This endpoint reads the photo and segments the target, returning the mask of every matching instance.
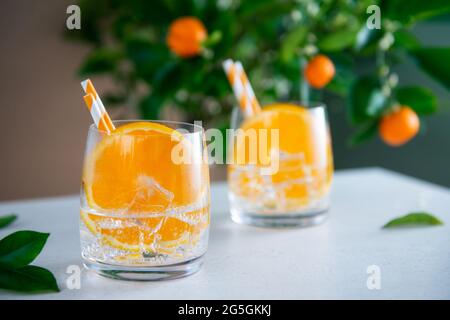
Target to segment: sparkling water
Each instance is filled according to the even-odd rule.
[[[304,153],[292,154],[280,152],[279,161],[279,168],[275,175],[262,175],[259,167],[255,165],[240,165],[232,164],[229,166],[228,179],[230,187],[229,192],[229,196],[231,211],[265,215],[280,215],[306,213],[313,211],[321,210],[328,206],[328,191],[331,183],[332,169],[329,165],[309,165],[305,163],[304,157]]]
[[[156,212],[132,214],[125,212],[109,212],[94,210],[85,203],[81,204],[80,219],[80,233],[82,257],[92,263],[98,263],[127,266],[152,266],[169,265],[191,260],[201,256],[206,252],[208,239],[209,211],[208,202],[203,199],[196,204],[175,208],[170,208],[162,212]],[[181,231],[181,236],[169,241],[162,239],[159,233],[167,224],[175,221],[186,229]],[[131,236],[135,241],[131,244],[119,241],[123,239],[129,239]]]

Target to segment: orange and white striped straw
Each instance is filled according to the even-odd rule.
[[[251,106],[253,114],[256,114],[261,111],[261,108],[258,101],[257,100],[252,87],[249,81],[241,62],[237,61],[236,63],[235,61],[235,67],[240,78],[248,99],[249,99]]]
[[[99,107],[97,102],[92,94],[86,94],[83,98],[90,112],[96,126],[99,130],[104,131],[111,133],[114,129],[111,130],[111,127],[109,126],[107,118],[104,116],[107,114],[102,114]]]
[[[230,59],[228,59],[223,62],[223,67],[229,82],[233,90],[235,96],[243,112],[245,117],[250,117],[254,115],[258,110],[254,109],[252,102],[251,96],[249,96],[249,89],[246,88],[251,84],[247,80],[248,86],[244,86],[243,80],[247,79],[245,74],[242,77],[243,71],[242,64],[240,69],[237,64]],[[251,93],[253,91],[250,86]],[[257,104],[256,98],[254,99]]]
[[[81,82],[81,86],[86,93],[87,94],[83,97],[85,102],[98,129],[110,133],[116,129],[112,122],[107,112],[90,79],[88,79]]]

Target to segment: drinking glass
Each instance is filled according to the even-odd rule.
[[[203,256],[207,249],[210,214],[209,173],[203,127],[186,123],[163,121],[137,121],[114,121],[116,129],[110,134],[98,129],[93,125],[89,128],[82,176],[80,222],[81,251],[84,265],[100,274],[113,278],[141,280],[155,280],[182,277],[193,273],[200,268]]]
[[[235,222],[259,226],[274,227],[305,226],[317,224],[324,221],[329,204],[329,194],[333,172],[333,162],[330,133],[327,121],[325,104],[315,103],[306,108],[294,103],[278,103],[264,107],[261,112],[244,119],[239,107],[234,108],[231,121],[234,132],[232,143],[229,147],[228,170],[229,197],[231,216]]]

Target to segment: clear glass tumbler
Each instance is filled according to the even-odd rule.
[[[328,125],[325,106],[319,102],[307,108],[293,103],[279,103],[265,106],[262,111],[244,120],[240,108],[235,108],[232,115],[233,143],[228,148],[228,178],[230,207],[232,218],[235,222],[260,226],[273,227],[308,226],[320,223],[326,218],[326,212],[329,206],[329,194],[333,172],[333,162],[330,133]]]
[[[162,121],[115,121],[116,130],[111,134],[98,130],[93,124],[89,129],[82,176],[80,222],[81,251],[85,266],[105,276],[122,279],[151,280],[181,277],[195,272],[200,268],[202,257],[207,250],[210,215],[209,173],[204,131],[200,126],[185,123]]]

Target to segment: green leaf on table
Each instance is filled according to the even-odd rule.
[[[82,76],[110,72],[116,69],[118,62],[122,57],[122,53],[116,50],[111,49],[107,48],[103,48],[92,51],[86,58],[83,63],[78,72]]]
[[[0,288],[5,289],[26,292],[45,291],[60,292],[55,278],[49,270],[41,267],[30,265],[11,270],[0,268]]]
[[[416,59],[418,62],[420,67],[427,73],[442,84],[448,89],[450,89],[450,47],[445,48],[422,48],[411,51],[410,52]]]
[[[395,20],[405,23],[412,23],[420,20],[424,20],[450,12],[450,2],[447,0],[397,0],[394,1],[390,0],[386,0],[382,2],[381,12],[383,13],[383,17],[388,19]]]
[[[373,121],[373,122],[366,125],[358,131],[350,138],[348,142],[350,146],[355,146],[360,144],[370,139],[375,136],[378,130],[378,121]]]
[[[410,226],[432,226],[443,225],[442,221],[430,214],[425,212],[417,212],[415,213],[411,213],[401,217],[392,220],[385,224],[382,228],[392,228]]]
[[[382,93],[377,80],[375,78],[367,77],[363,77],[355,81],[350,90],[349,101],[349,112],[350,120],[355,124],[366,122],[375,118],[382,113],[386,105],[386,98]]]
[[[434,113],[437,109],[437,99],[433,94],[431,90],[421,87],[413,86],[408,87],[403,87],[396,90],[396,98],[399,103],[403,105],[407,105],[419,114],[425,115]]]
[[[320,39],[318,43],[318,47],[322,50],[327,51],[339,51],[351,46],[354,42],[357,36],[358,30],[353,30],[345,30],[332,33]]]
[[[17,231],[0,240],[0,267],[7,268],[20,268],[25,266],[32,262],[39,254],[47,241],[49,234],[47,233],[41,233],[33,231]]]
[[[7,226],[17,219],[17,215],[15,214],[10,214],[8,215],[0,216],[0,228],[6,227]]]
[[[286,62],[291,60],[295,56],[297,49],[301,46],[305,39],[307,35],[308,30],[304,25],[299,25],[291,30],[282,40],[280,52],[280,56],[282,61]]]

